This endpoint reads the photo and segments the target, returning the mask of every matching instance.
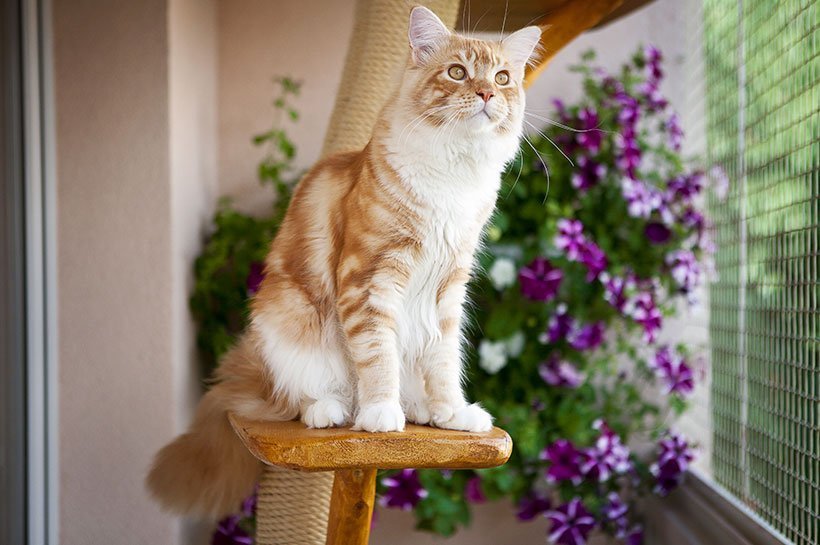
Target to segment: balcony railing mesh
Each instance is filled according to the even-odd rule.
[[[715,223],[717,281],[710,290],[710,338],[712,354],[713,477],[796,545],[816,545],[820,540],[820,339],[818,264],[818,237],[820,182],[820,44],[817,0],[704,0],[703,10],[708,158],[724,169],[732,183],[728,201],[709,203]]]

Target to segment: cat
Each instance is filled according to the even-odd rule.
[[[504,167],[515,157],[522,134],[525,67],[536,50],[541,34],[539,27],[526,27],[497,42],[464,37],[451,32],[431,10],[419,6],[411,10],[409,28],[410,55],[398,90],[382,111],[364,150],[338,154],[318,163],[298,184],[265,263],[265,278],[251,302],[250,325],[234,347],[222,358],[212,386],[200,402],[190,429],[157,454],[146,482],[151,493],[168,510],[217,516],[232,511],[252,489],[262,468],[238,441],[225,415],[230,411],[251,419],[288,420],[298,417],[309,427],[320,428],[353,424],[353,429],[374,432],[402,432],[406,422],[481,433],[492,429],[492,418],[480,405],[466,401],[462,386],[461,332],[466,294],[482,232],[493,211]]]

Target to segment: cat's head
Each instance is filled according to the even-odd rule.
[[[451,135],[477,136],[483,134],[489,136],[513,136],[517,139],[521,131],[525,98],[523,86],[525,67],[531,59],[538,44],[541,32],[537,26],[527,27],[507,36],[500,41],[480,40],[459,35],[450,31],[432,11],[423,7],[416,7],[410,12],[409,37],[411,52],[408,69],[403,82],[404,107],[412,111],[406,112],[427,125],[445,130]]]

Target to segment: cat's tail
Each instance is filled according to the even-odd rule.
[[[289,420],[296,416],[297,410],[281,399],[274,397],[271,379],[260,356],[252,335],[246,334],[221,360],[213,385],[200,401],[189,430],[161,449],[157,454],[145,483],[151,494],[166,510],[180,514],[195,514],[212,517],[219,517],[237,510],[242,500],[250,494],[261,473],[261,463],[248,452],[232,429],[227,417],[229,411],[254,419]]]

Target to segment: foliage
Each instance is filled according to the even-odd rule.
[[[266,154],[258,166],[258,176],[261,184],[273,186],[275,197],[270,215],[263,217],[254,217],[237,211],[227,198],[219,202],[213,221],[214,228],[194,266],[195,284],[190,301],[190,308],[197,324],[197,341],[202,357],[204,376],[210,375],[218,359],[232,344],[236,335],[244,329],[248,317],[247,300],[250,280],[262,273],[255,268],[263,261],[273,237],[286,211],[292,187],[299,178],[292,165],[296,152],[295,146],[287,135],[285,123],[298,121],[298,113],[291,102],[299,95],[300,83],[286,77],[274,79],[278,91],[273,101],[274,117],[271,129],[252,138],[255,145],[264,147]]]
[[[651,47],[640,51],[614,76],[592,66],[594,56],[589,52],[575,70],[583,75],[584,98],[569,107],[555,100],[556,120],[530,113],[548,126],[522,145],[519,157],[504,176],[504,183],[481,262],[487,272],[472,283],[474,318],[470,332],[468,379],[470,398],[481,401],[511,435],[516,448],[505,467],[455,476],[420,470],[420,481],[431,491],[414,506],[419,527],[447,535],[469,521],[469,507],[476,485],[487,499],[511,498],[519,504],[522,521],[547,512],[552,543],[583,544],[592,526],[577,523],[586,512],[597,527],[631,544],[643,539],[634,500],[647,493],[666,494],[677,485],[692,456],[687,441],[667,429],[666,421],[685,410],[695,377],[684,346],[657,346],[657,335],[664,318],[676,315],[680,299],[691,299],[706,270],[704,262],[712,248],[706,222],[697,205],[707,179],[701,171],[688,171],[680,153],[682,135],[677,118],[657,89],[662,76],[660,52]],[[642,456],[630,449],[631,445],[646,445]],[[384,485],[381,492],[389,498],[392,488]]]

